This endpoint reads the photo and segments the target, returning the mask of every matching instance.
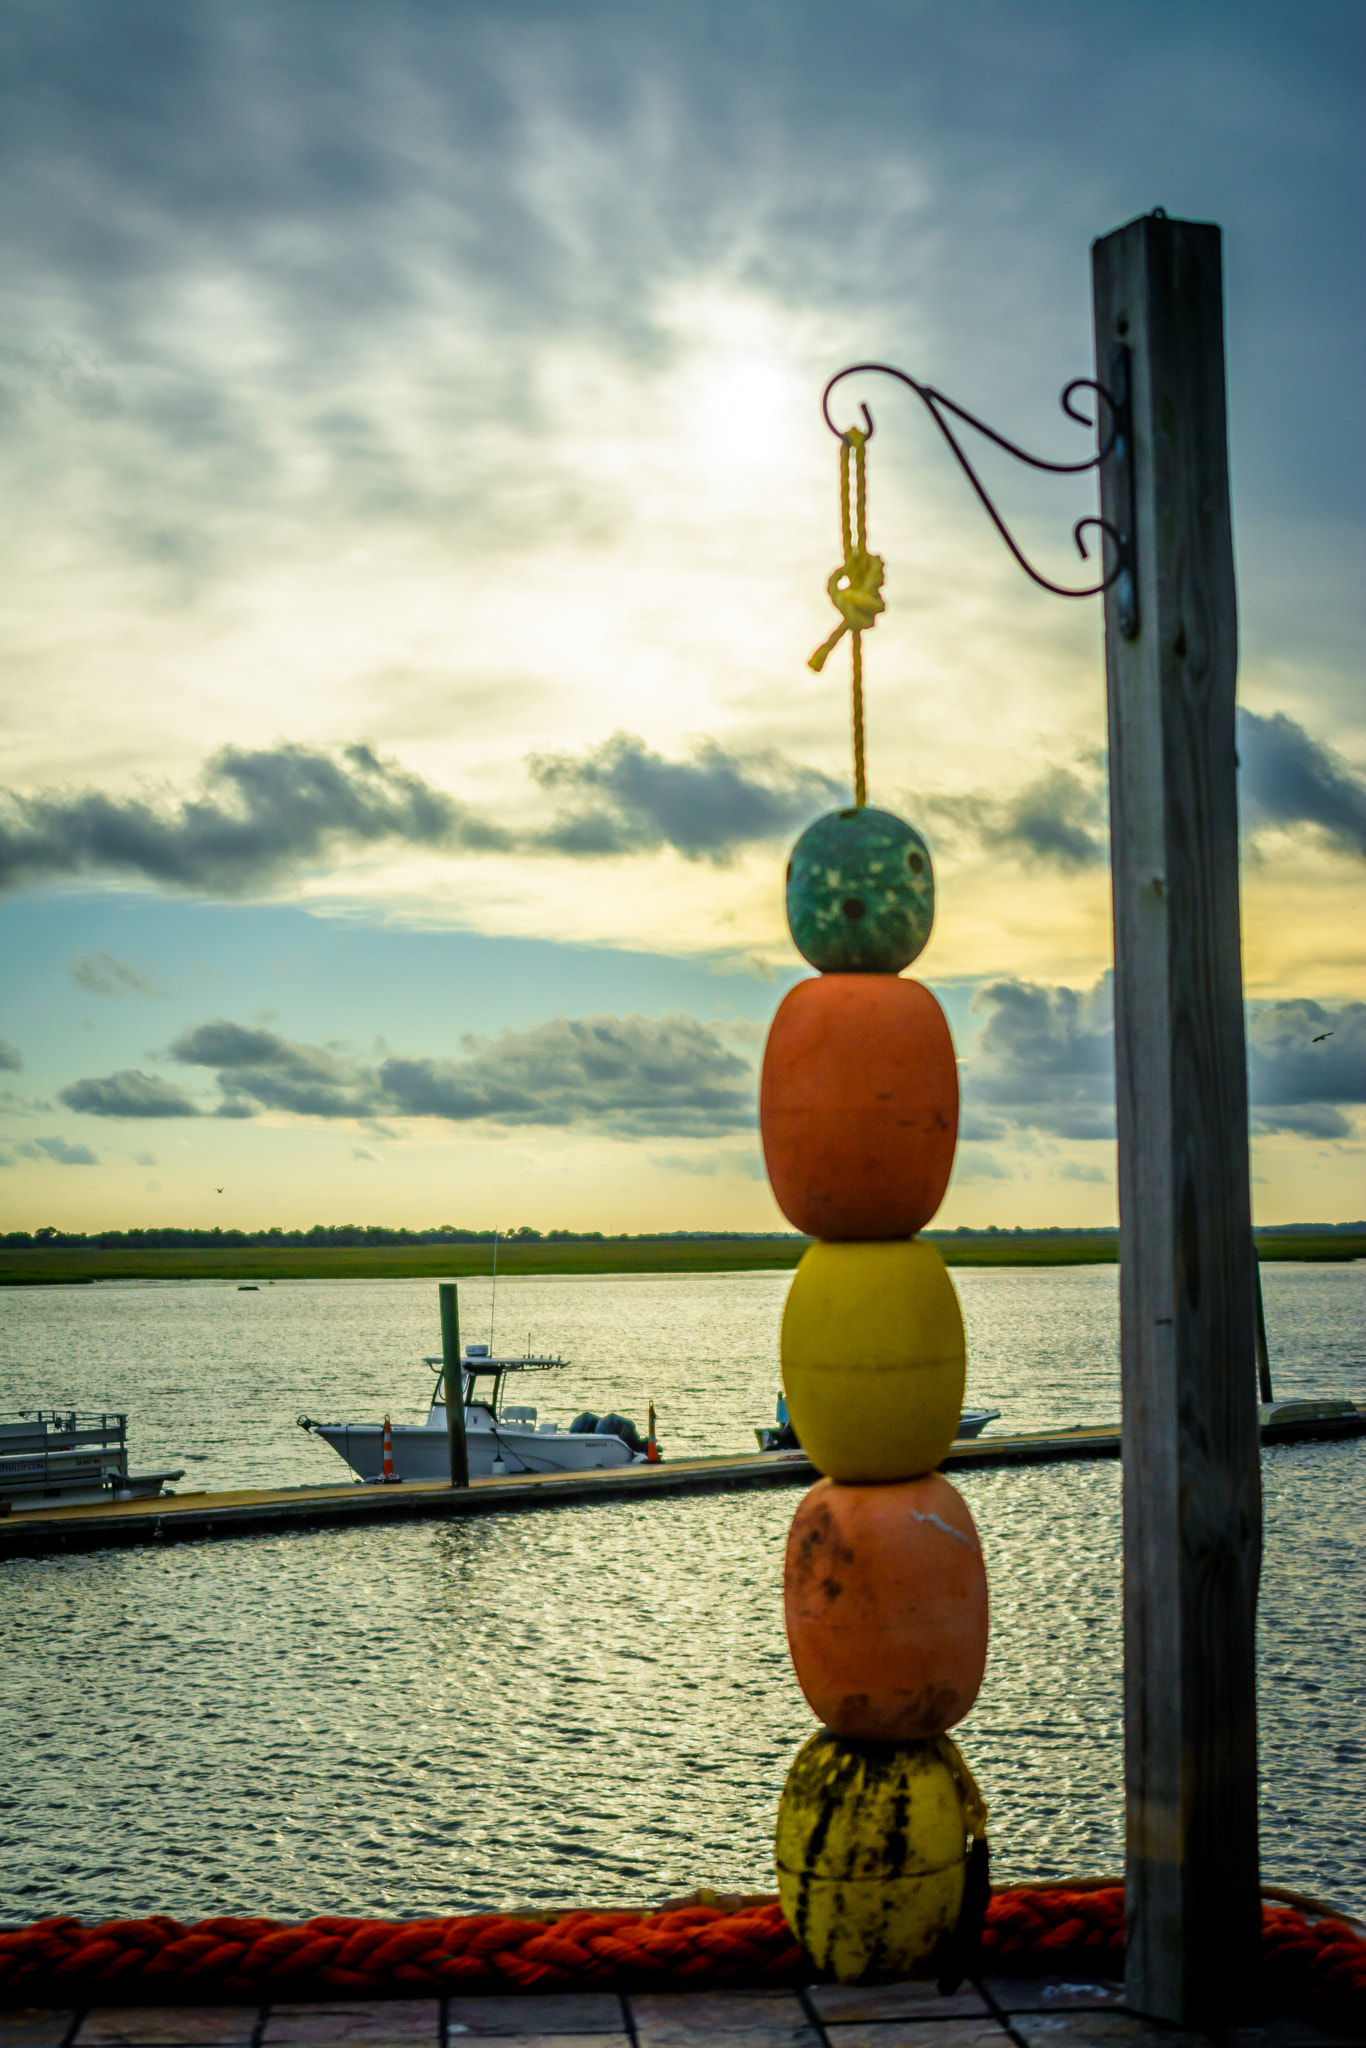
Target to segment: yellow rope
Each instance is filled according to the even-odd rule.
[[[818,674],[846,632],[851,635],[855,804],[862,809],[866,804],[865,744],[861,637],[886,607],[880,590],[886,568],[883,559],[866,551],[866,432],[852,427],[841,439],[840,462],[841,535],[845,559],[827,581],[827,592],[842,617],[839,626],[810,658],[808,666]],[[851,449],[853,456],[853,483],[851,512]]]

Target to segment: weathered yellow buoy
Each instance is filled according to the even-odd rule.
[[[915,1239],[866,1243],[816,1243],[799,1263],[784,1311],[781,1338],[783,1379],[792,1425],[813,1463],[826,1475],[845,1482],[905,1479],[934,1468],[948,1452],[958,1428],[966,1379],[965,1335],[956,1292],[938,1251]]]
[[[938,1953],[957,1925],[964,1891],[969,1831],[974,1831],[964,1798],[973,1781],[948,1738],[897,1746],[844,1741],[823,1730],[806,1742],[790,1769],[778,1811],[775,1850],[780,1901],[788,1924],[814,1963],[844,1984],[896,1979],[934,1969]]]

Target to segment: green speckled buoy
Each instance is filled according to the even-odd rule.
[[[930,855],[923,839],[909,823],[881,809],[849,808],[823,816],[806,829],[794,847],[787,871],[786,908],[792,938],[802,956],[822,973],[898,973],[920,955],[930,936],[934,913],[934,886]]]

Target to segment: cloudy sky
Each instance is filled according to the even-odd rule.
[[[5,742],[0,777],[0,1221],[6,1227],[373,1221],[643,1230],[778,1225],[757,1157],[753,1081],[768,1016],[799,969],[781,920],[782,863],[795,832],[848,790],[846,666],[804,666],[832,623],[823,584],[837,558],[834,445],[817,412],[824,377],[859,357],[898,361],[1039,451],[1077,459],[1085,437],[1056,411],[1060,385],[1089,370],[1089,240],[1154,205],[1225,227],[1235,505],[1241,593],[1245,935],[1258,1214],[1265,1222],[1360,1216],[1366,1122],[1366,728],[1361,695],[1360,6],[1324,0],[911,0],[828,9],[799,0],[464,5],[462,0],[8,0],[2,9],[0,449],[9,522],[0,607]],[[889,611],[867,643],[871,796],[916,822],[936,856],[940,915],[920,971],[948,1009],[963,1060],[964,1140],[943,1223],[1112,1222],[1114,1176],[1099,606],[1045,597],[1014,569],[907,393],[872,388],[871,544],[887,557]],[[1074,581],[1069,533],[1094,484],[985,468],[1039,562]]]

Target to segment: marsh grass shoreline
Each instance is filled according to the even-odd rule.
[[[347,1279],[458,1278],[488,1275],[491,1247],[478,1242],[388,1246],[183,1247],[170,1249],[36,1247],[0,1250],[0,1287],[87,1284],[111,1281],[221,1280],[238,1282]],[[612,1238],[573,1242],[502,1242],[498,1256],[499,1277],[546,1275],[616,1275],[781,1270],[795,1267],[808,1241],[794,1237],[718,1238]],[[1114,1264],[1119,1256],[1114,1231],[929,1232],[923,1235],[939,1249],[949,1265],[1003,1267]],[[1337,1263],[1366,1257],[1366,1232],[1308,1234],[1275,1232],[1257,1235],[1258,1259]]]

